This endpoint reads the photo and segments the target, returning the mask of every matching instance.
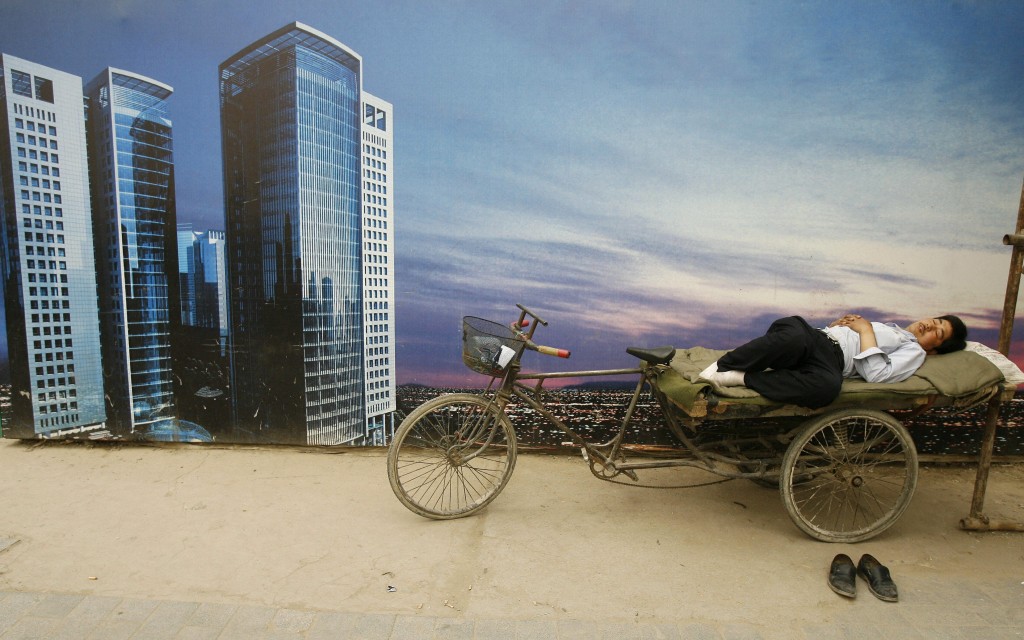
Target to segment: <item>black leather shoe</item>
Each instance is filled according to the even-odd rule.
[[[828,585],[836,594],[846,597],[852,598],[856,596],[856,570],[853,562],[851,558],[844,554],[837,554],[831,564],[828,576]]]
[[[856,571],[868,584],[869,590],[878,598],[884,601],[891,602],[899,601],[897,588],[890,575],[888,568],[882,565],[872,555],[866,554],[861,557]]]

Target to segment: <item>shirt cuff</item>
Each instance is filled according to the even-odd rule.
[[[873,355],[881,354],[888,363],[889,359],[888,354],[877,347],[872,347],[858,354],[853,357],[854,360],[860,360],[865,359]]]

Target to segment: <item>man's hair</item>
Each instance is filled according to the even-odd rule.
[[[937,318],[939,320],[945,320],[949,322],[953,330],[952,335],[935,349],[935,353],[942,354],[963,350],[966,345],[966,340],[968,331],[966,326],[962,320],[958,317],[953,315],[944,315]]]

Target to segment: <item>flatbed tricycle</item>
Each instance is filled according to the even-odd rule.
[[[507,325],[474,317],[463,318],[462,345],[464,364],[492,379],[483,392],[444,394],[417,407],[402,421],[390,445],[387,461],[390,483],[398,499],[414,513],[437,520],[468,516],[487,506],[505,488],[517,461],[517,436],[508,410],[513,403],[523,403],[565,434],[580,451],[596,478],[640,484],[638,472],[665,467],[693,467],[726,479],[748,479],[778,488],[784,507],[797,527],[815,539],[831,542],[857,542],[871,538],[893,525],[910,504],[918,478],[918,456],[911,436],[891,411],[915,411],[954,404],[976,404],[1003,390],[999,384],[983,384],[972,393],[947,396],[926,381],[923,387],[853,389],[827,408],[816,410],[772,403],[763,398],[723,398],[694,375],[718,355],[707,349],[679,351],[670,346],[626,349],[640,361],[636,368],[527,374],[520,365],[526,350],[568,358],[569,351],[539,345],[533,340],[536,329],[549,323],[521,304],[517,321]],[[550,410],[545,382],[558,379],[606,378],[636,376],[636,383],[616,433],[607,442],[590,442]],[[624,440],[645,391],[651,393],[679,446],[671,456],[640,456]],[[701,428],[705,422],[724,419],[756,420],[758,427],[743,435],[732,431],[722,435]]]

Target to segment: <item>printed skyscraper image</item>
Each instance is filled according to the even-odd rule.
[[[394,417],[396,408],[394,294],[393,146],[392,105],[370,94],[363,92],[363,233],[363,264],[366,388],[368,444],[382,445],[389,440],[394,431]]]
[[[0,92],[0,169],[2,233],[2,272],[12,393],[10,416],[5,417],[4,436],[24,438],[70,436],[100,433],[106,422],[97,307],[82,82],[81,78],[2,53],[3,88]]]
[[[338,41],[301,23],[292,23],[245,48],[220,66],[221,113],[231,326],[230,331],[231,389],[239,438],[310,444],[361,444],[368,439],[365,356],[368,319],[390,315],[391,295],[375,294],[373,311],[365,306],[363,247],[363,122],[362,57]],[[381,332],[379,345],[383,346],[388,332]]]
[[[332,37],[300,23],[292,23],[242,49],[219,66],[223,208],[198,205],[188,196],[180,204],[191,218],[179,222],[169,84],[138,73],[109,66],[84,85],[81,77],[4,54],[0,170],[4,296],[11,393],[0,393],[3,437],[225,442],[318,445],[386,445],[395,430],[396,388],[393,105],[362,90],[363,61],[360,55]]]
[[[171,127],[166,102],[173,90],[163,83],[126,71],[107,68],[88,85],[89,109],[88,124],[92,178],[93,208],[105,384],[111,428],[117,435],[155,433],[173,428],[175,415],[170,341],[171,302],[169,273],[176,273],[176,231],[173,191],[173,165]],[[178,298],[174,296],[174,310],[177,314]]]
[[[228,325],[227,321],[226,260],[224,233],[218,230],[194,231],[192,222],[177,224],[178,260],[178,289],[180,296],[180,320],[172,334],[172,350],[174,365],[175,403],[181,429],[187,429],[190,423],[199,426],[214,439],[231,440],[234,435],[230,406],[227,348]],[[192,429],[189,434],[203,436],[202,432]]]

